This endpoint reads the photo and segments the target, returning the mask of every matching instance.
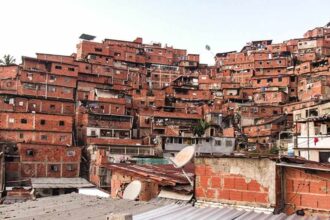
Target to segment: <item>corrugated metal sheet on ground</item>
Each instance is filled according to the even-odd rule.
[[[86,179],[78,177],[74,178],[52,178],[48,177],[46,178],[31,178],[31,183],[33,188],[77,188],[90,187],[94,187],[94,185],[86,180]]]
[[[204,208],[199,208],[188,205],[181,206],[172,204],[143,213],[132,216],[134,220],[152,220],[150,219],[165,220],[171,219],[178,220],[184,219],[191,220],[288,220],[318,220],[321,218],[315,217],[305,217],[294,215],[288,217],[286,214],[282,213],[277,215],[271,214],[267,214],[260,212],[240,210],[232,208],[223,207],[223,208],[208,207]]]

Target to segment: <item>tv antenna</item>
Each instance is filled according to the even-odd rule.
[[[175,168],[181,168],[182,171],[184,175],[192,186],[193,186],[193,182],[184,170],[184,166],[188,164],[191,161],[195,154],[196,150],[195,144],[184,148],[178,153],[177,153],[175,157],[169,158],[169,159]]]
[[[79,39],[86,40],[93,40],[97,37],[92,35],[86,34],[84,34],[84,33],[80,35]]]
[[[205,49],[211,53],[213,57],[214,56],[215,56],[213,52],[211,50],[211,46],[207,44],[206,46],[205,44]]]

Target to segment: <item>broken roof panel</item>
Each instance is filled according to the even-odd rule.
[[[112,164],[106,165],[107,169],[116,170],[138,176],[144,178],[152,180],[157,182],[161,185],[165,185],[174,186],[178,184],[186,185],[187,183],[189,186],[189,182],[180,169],[174,168],[173,164],[159,165],[145,165],[125,164]],[[189,176],[194,176],[194,169],[192,164],[185,166],[185,170]]]

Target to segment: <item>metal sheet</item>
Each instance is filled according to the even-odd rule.
[[[31,181],[32,187],[37,189],[40,188],[79,188],[90,187],[94,187],[94,185],[86,180],[86,179],[78,177],[74,178],[31,178]]]
[[[278,215],[271,214],[267,214],[260,212],[240,210],[232,208],[225,207],[221,208],[199,208],[188,205],[181,206],[177,205],[168,205],[163,207],[143,213],[132,216],[134,220],[148,220],[155,219],[159,220],[166,219],[173,219],[177,220],[182,219],[197,220],[201,220],[205,219],[210,220],[216,219],[223,220],[269,220],[283,220],[287,218],[286,214],[282,213]]]

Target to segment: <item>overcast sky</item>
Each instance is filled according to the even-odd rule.
[[[330,21],[330,1],[325,0],[178,0],[71,0],[0,0],[1,9],[0,14],[1,27],[0,42],[0,57],[4,54],[11,54],[19,60],[22,55],[33,56],[38,52],[69,55],[76,50],[75,46],[81,33],[96,35],[99,42],[105,38],[133,40],[137,37],[143,37],[144,43],[157,42],[166,43],[177,48],[188,49],[188,52],[201,54],[201,61],[213,65],[213,55],[204,49],[206,44],[210,45],[213,53],[235,50],[240,50],[246,42],[261,39],[272,39],[277,42],[302,36],[304,32],[317,26],[323,26]]]

